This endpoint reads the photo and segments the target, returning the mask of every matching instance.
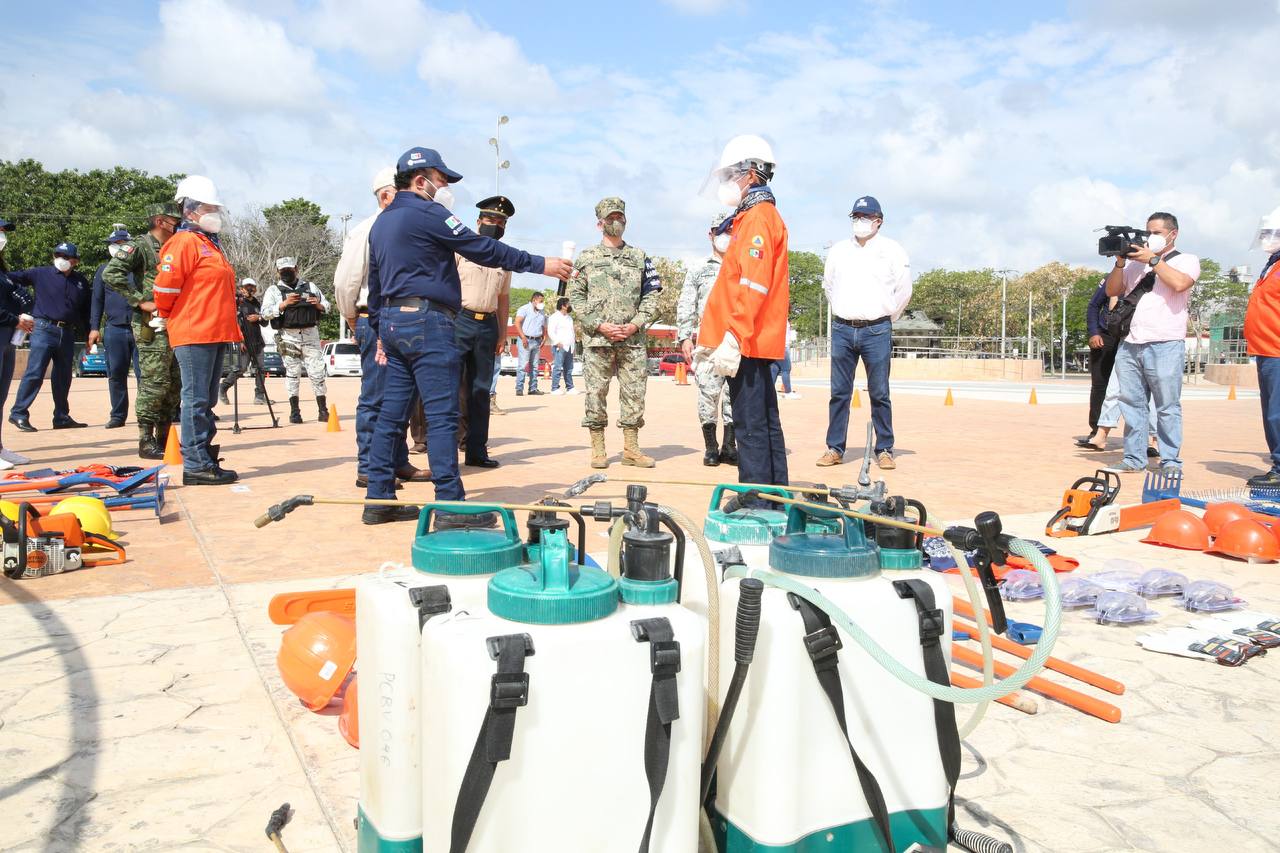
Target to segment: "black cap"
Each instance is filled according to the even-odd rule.
[[[514,205],[507,197],[500,195],[496,195],[491,197],[484,199],[477,203],[477,207],[483,215],[484,214],[509,218],[514,215],[515,211]]]

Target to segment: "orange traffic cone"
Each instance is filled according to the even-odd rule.
[[[675,369],[675,384],[680,385],[687,385],[687,368],[686,364],[682,362],[677,362]]]
[[[183,465],[183,458],[180,446],[179,425],[175,423],[170,425],[169,433],[167,438],[163,461],[165,465]]]
[[[1229,387],[1229,392],[1227,396],[1227,400],[1236,400],[1237,398],[1235,385],[1233,384]]]
[[[1031,390],[1028,405],[1036,405],[1038,404],[1036,392],[1034,386]]]
[[[342,431],[339,421],[339,417],[335,406],[331,403],[328,407],[328,416],[326,432],[338,432]]]
[[[944,402],[944,406],[954,406],[954,402],[951,388],[948,388]]]
[[[860,390],[855,387],[851,403],[851,408],[861,408]]]

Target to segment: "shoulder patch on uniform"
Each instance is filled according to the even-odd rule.
[[[130,254],[134,252],[136,247],[130,243],[126,243],[121,249],[124,254]]]
[[[165,262],[172,262],[174,258],[172,254],[165,254],[162,259]]]
[[[161,271],[168,272],[172,272],[172,265],[168,263],[165,263],[160,266]]]
[[[751,245],[757,247],[762,247],[764,243],[763,237],[760,235],[755,235],[751,241]]]
[[[762,253],[760,249],[753,248],[748,250],[748,254],[753,258],[762,258]]]
[[[461,224],[457,217],[450,215],[445,221],[445,226],[451,229],[456,228]]]

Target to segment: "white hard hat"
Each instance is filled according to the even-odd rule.
[[[296,268],[297,264],[295,258],[291,257],[282,257],[277,259],[275,263],[277,270],[282,270],[288,268]]]
[[[747,134],[735,137],[728,142],[723,150],[717,168],[723,169],[749,161],[772,165],[776,164],[772,149],[768,142],[759,136]]]
[[[1258,249],[1272,253],[1280,250],[1280,206],[1261,218],[1251,249]]]
[[[178,183],[174,197],[175,201],[187,199],[210,205],[222,206],[215,186],[209,178],[198,175],[191,175],[184,178]]]
[[[386,187],[394,186],[396,171],[394,167],[388,167],[378,171],[373,178],[372,187],[372,191],[375,195],[381,190]]]
[[[250,286],[257,287],[256,281],[253,278],[247,277],[242,279],[240,283],[242,287]]]

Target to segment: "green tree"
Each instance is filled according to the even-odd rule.
[[[929,318],[943,326],[943,334],[947,336],[987,337],[999,334],[1001,279],[993,269],[954,271],[936,269],[923,273],[915,281],[909,306],[911,310],[923,311]]]
[[[150,204],[172,199],[180,175],[154,176],[140,170],[121,167],[105,170],[48,172],[36,159],[0,162],[0,215],[16,224],[18,228],[10,234],[5,256],[8,267],[15,269],[50,264],[53,247],[59,242],[70,241],[78,244],[83,266],[87,272],[108,258],[105,241],[114,224],[124,224],[133,234],[145,229],[144,210]]]
[[[286,200],[263,209],[262,213],[265,220],[272,224],[296,221],[322,228],[327,228],[329,217],[322,212],[318,204],[304,198],[299,197]]]
[[[1224,274],[1219,263],[1209,258],[1201,258],[1201,275],[1192,288],[1188,308],[1189,318],[1192,332],[1199,334],[1211,327],[1215,315],[1221,314],[1242,317],[1248,302],[1248,283]]]
[[[825,295],[822,288],[822,283],[825,263],[822,257],[812,252],[788,251],[790,299],[790,317],[800,340],[826,336],[825,314]]]

